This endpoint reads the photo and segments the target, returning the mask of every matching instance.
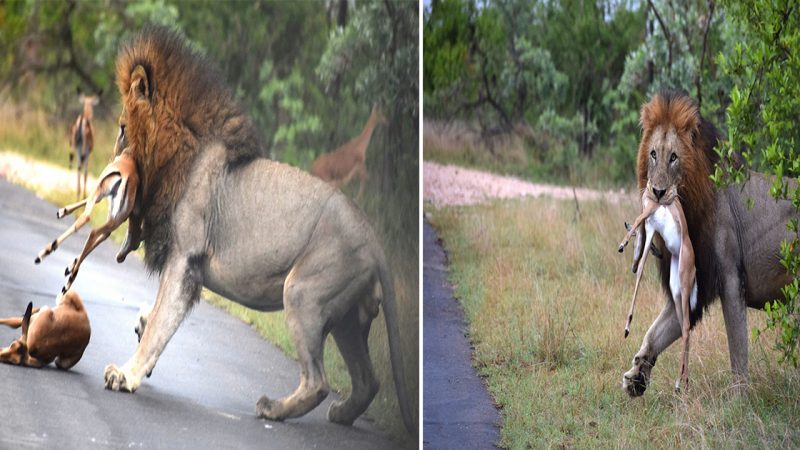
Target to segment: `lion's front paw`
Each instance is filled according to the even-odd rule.
[[[266,396],[262,396],[258,401],[256,407],[256,412],[258,416],[267,419],[277,421],[281,421],[285,418],[277,411],[279,405],[277,401],[271,400]]]
[[[113,364],[109,364],[105,369],[104,373],[105,387],[108,389],[115,391],[135,392],[139,385],[139,383],[133,375],[122,369]]]
[[[647,387],[647,381],[644,375],[640,372],[633,374],[629,373],[623,374],[623,380],[622,385],[624,392],[625,390],[630,397],[637,397],[643,395]]]

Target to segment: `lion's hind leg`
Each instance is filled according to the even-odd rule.
[[[354,306],[359,298],[364,298],[369,292],[370,281],[375,279],[373,273],[360,257],[344,258],[331,265],[332,254],[328,251],[314,250],[300,259],[301,263],[291,270],[284,283],[284,306],[287,324],[296,349],[301,372],[300,383],[292,395],[273,401],[264,395],[257,403],[256,412],[261,417],[272,420],[280,420],[302,416],[320,404],[328,395],[329,387],[324,368],[323,355],[324,343],[329,331],[338,325]],[[319,267],[327,267],[322,272]]]
[[[295,267],[290,273],[284,285],[284,304],[288,328],[296,350],[301,371],[300,384],[291,395],[275,400],[263,396],[257,401],[256,410],[257,416],[272,420],[281,420],[301,416],[317,406],[327,397],[329,390],[328,382],[325,374],[323,358],[324,342],[328,333],[324,328],[323,304],[320,300],[318,283],[313,279],[307,280],[297,273],[302,271]]]
[[[349,396],[341,401],[333,402],[328,412],[328,419],[333,422],[345,425],[351,425],[367,408],[379,390],[379,383],[375,377],[368,349],[368,340],[371,324],[378,311],[378,297],[368,300],[368,304],[360,304],[352,308],[339,324],[331,331],[348,369],[351,379],[352,390]]]
[[[281,420],[301,416],[317,406],[327,397],[329,390],[328,382],[325,374],[323,358],[324,343],[327,333],[323,329],[322,312],[313,307],[305,308],[303,304],[291,305],[291,300],[285,299],[286,307],[286,318],[291,337],[295,346],[301,371],[300,384],[291,395],[277,400],[272,400],[263,395],[256,404],[256,412],[258,416],[272,420]],[[316,302],[307,298],[305,293],[295,292],[293,298],[303,297],[302,303]]]

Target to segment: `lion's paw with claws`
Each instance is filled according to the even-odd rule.
[[[104,373],[105,387],[110,390],[117,391],[121,391],[133,393],[138,387],[139,383],[134,382],[135,378],[125,370],[119,368],[113,364],[109,364],[105,369]]]
[[[278,421],[282,421],[283,417],[276,411],[278,404],[278,402],[270,399],[266,396],[262,396],[258,401],[256,407],[256,412],[258,416],[269,420]]]

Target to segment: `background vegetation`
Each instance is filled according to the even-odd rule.
[[[800,142],[800,45],[800,18],[798,14],[798,1],[781,1],[760,3],[751,8],[733,1],[723,2],[731,18],[740,28],[742,33],[732,52],[718,56],[725,71],[733,80],[728,111],[728,139],[719,150],[726,160],[744,161],[743,165],[731,164],[718,168],[713,177],[718,184],[741,183],[749,177],[747,169],[753,168],[776,175],[770,193],[775,199],[789,199],[796,208],[800,208],[800,189],[795,181],[800,173],[800,152],[797,147]],[[786,224],[791,236],[780,248],[781,262],[794,277],[793,281],[783,289],[783,297],[767,305],[767,322],[765,328],[777,330],[774,342],[780,353],[780,359],[797,367],[800,360],[797,350],[800,337],[800,255],[797,250],[800,245],[798,221],[795,217]],[[753,332],[761,333],[760,327]]]
[[[89,2],[13,0],[0,3],[0,148],[28,154],[67,166],[67,133],[79,111],[76,87],[86,92],[102,92],[96,116],[96,145],[89,169],[97,175],[110,158],[119,108],[113,68],[118,46],[147,23],[160,23],[176,28],[220,66],[240,101],[249,111],[263,135],[269,157],[305,168],[321,153],[332,150],[360,133],[374,104],[381,104],[389,124],[375,130],[367,155],[369,182],[361,205],[383,239],[396,282],[401,308],[406,377],[411,388],[411,401],[416,405],[418,364],[418,74],[418,3],[404,0],[357,2],[350,0],[329,0],[317,2],[259,1],[240,2],[153,0],[131,2],[103,0]],[[385,328],[379,321],[373,328],[373,359],[381,375],[382,389],[368,414],[397,435],[403,435],[385,345]],[[282,320],[267,319],[265,315],[236,310],[279,335],[272,338],[281,343]],[[350,383],[340,363],[334,389],[347,391]]]
[[[427,123],[465,127],[472,138],[464,145],[449,145],[435,127],[425,128],[425,157],[483,166],[538,179],[586,184],[627,184],[633,179],[635,155],[639,136],[638,111],[649,95],[663,87],[684,89],[701,104],[701,112],[724,130],[730,79],[720,68],[715,56],[733,46],[739,37],[739,23],[725,19],[725,12],[713,0],[680,2],[665,0],[634,1],[620,0],[534,2],[529,0],[431,0],[424,9],[423,56],[424,117]]]

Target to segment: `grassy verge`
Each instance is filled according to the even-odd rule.
[[[800,443],[800,378],[796,369],[779,366],[771,349],[772,335],[750,340],[751,393],[745,400],[731,396],[728,351],[721,311],[716,303],[692,333],[689,396],[674,395],[672,385],[678,374],[680,345],[673,345],[659,358],[649,390],[640,399],[629,399],[621,389],[621,376],[628,368],[650,323],[655,319],[664,301],[657,284],[655,266],[651,261],[641,287],[630,338],[623,339],[623,330],[634,282],[630,269],[630,248],[623,257],[616,252],[616,245],[623,235],[622,220],[632,220],[638,211],[635,204],[619,206],[595,202],[581,204],[582,219],[574,223],[575,211],[572,203],[546,199],[530,199],[467,207],[453,207],[428,211],[449,255],[451,281],[469,322],[469,336],[475,348],[474,364],[486,381],[503,417],[501,445],[508,448],[683,447],[797,447]],[[764,314],[750,310],[748,317],[750,327],[764,325]]]
[[[404,373],[409,390],[409,402],[418,417],[418,288],[418,236],[397,230],[389,218],[405,212],[393,202],[387,208],[381,198],[367,194],[363,205],[384,243],[384,247],[394,278],[400,317],[400,328],[404,331],[400,344],[405,357]],[[68,158],[67,126],[57,123],[45,113],[7,105],[0,107],[0,149],[11,151],[67,168]],[[381,384],[380,390],[365,414],[395,439],[407,445],[416,445],[416,437],[407,435],[401,421],[391,370],[385,326],[381,315],[373,323],[370,336],[370,350],[375,370]],[[251,310],[207,291],[203,298],[250,324],[263,336],[291,356],[295,355],[282,312],[264,313]],[[90,172],[97,176],[110,159],[116,133],[116,123],[112,120],[95,120],[95,148],[90,161]],[[333,340],[329,338],[325,350],[326,371],[333,391],[345,396],[350,391],[350,379],[345,365]],[[58,205],[74,202],[74,190],[66,191],[42,188],[34,183],[20,183],[46,200]],[[92,225],[104,223],[107,217],[107,201],[96,205],[92,218]],[[127,227],[127,223],[112,234],[113,242],[123,242]]]
[[[43,111],[16,105],[10,102],[4,102],[0,108],[0,145],[3,149],[14,151],[39,160],[49,162],[67,168],[69,163],[69,129],[77,115],[69,116],[68,120],[57,120]],[[118,128],[116,121],[110,117],[93,121],[94,131],[94,147],[89,160],[89,173],[98,175],[111,159]]]

